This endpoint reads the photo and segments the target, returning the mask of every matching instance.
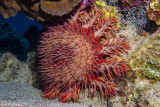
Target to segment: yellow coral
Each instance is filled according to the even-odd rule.
[[[116,17],[114,18],[119,19],[118,13],[115,7],[113,6],[108,6],[107,5],[106,2],[105,2],[101,0],[98,1],[97,2],[96,0],[95,5],[100,6],[102,6],[104,8],[102,9],[105,14],[105,17],[108,18],[111,16],[112,17]],[[119,21],[116,25],[119,29],[120,26],[120,23]],[[106,5],[107,7],[106,9]]]
[[[96,1],[96,5],[100,5],[104,7],[106,6],[106,3],[104,1],[98,0],[100,1]]]
[[[160,11],[160,4],[158,0],[152,0],[150,4],[150,8],[151,8],[155,11]]]
[[[159,26],[160,22],[160,4],[158,0],[152,0],[150,3],[150,7],[148,11],[148,15],[150,20],[152,20],[156,21],[156,22]]]

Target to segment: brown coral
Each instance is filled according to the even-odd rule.
[[[154,12],[154,9],[150,8],[148,11],[148,15],[150,20],[152,20],[156,21],[157,24],[160,24],[160,11],[155,10]]]
[[[17,4],[16,0],[0,0],[0,13],[4,18],[8,18],[15,15],[15,14],[21,10],[20,6]]]
[[[50,1],[46,0],[44,0],[40,2],[40,7],[42,10],[43,11],[46,13],[51,14],[53,16],[57,15],[61,16],[70,12],[77,4],[81,2],[81,0],[61,0],[57,2]]]
[[[39,21],[44,21],[48,20],[54,16],[60,16],[65,15],[71,12],[74,8],[74,7],[78,5],[82,0],[0,0],[0,13],[4,18],[8,18],[15,15],[19,12],[25,12],[25,14],[30,18]]]

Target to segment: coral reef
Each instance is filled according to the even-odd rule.
[[[140,69],[143,75],[148,77],[149,78],[153,79],[160,80],[160,62],[158,61],[156,61],[150,58],[150,59],[147,60],[146,65],[143,65],[142,68],[137,68]]]
[[[150,20],[152,20],[156,21],[157,24],[160,25],[160,4],[158,0],[151,0],[150,4],[150,8],[148,10],[148,16]]]
[[[102,8],[103,11],[105,15],[104,18],[109,19],[107,18],[111,17],[111,20],[115,20],[111,23],[110,24],[111,27],[107,29],[105,35],[103,35],[107,38],[113,38],[117,36],[115,36],[116,34],[117,32],[118,34],[120,25],[119,15],[115,7],[113,6],[108,6],[105,1],[101,0],[97,0],[96,2],[95,0],[95,5]]]
[[[159,93],[160,89],[159,84],[160,83],[159,78],[159,73],[160,47],[160,41],[159,43],[160,35],[160,29],[157,30],[154,34],[150,34],[150,35],[146,37],[141,36],[136,32],[136,28],[133,24],[131,27],[126,27],[125,30],[124,30],[117,34],[118,35],[128,35],[127,38],[130,42],[131,48],[132,49],[128,51],[128,55],[126,56],[127,62],[130,66],[132,71],[127,73],[126,79],[125,77],[124,80],[118,81],[119,83],[118,85],[121,90],[124,90],[122,96],[117,96],[113,98],[109,99],[108,106],[114,106],[112,107],[120,106],[120,105],[124,107],[143,107],[141,106],[150,107],[157,107],[160,105],[159,100],[160,100]],[[124,84],[126,85],[121,85]]]
[[[106,2],[101,0],[98,1],[98,0],[95,2],[95,5],[104,7],[103,10],[104,13],[105,11],[105,17],[107,17],[107,19],[110,15],[114,17],[119,20],[120,19],[118,11],[117,11],[115,6],[108,6]],[[116,24],[119,29],[120,26],[120,22],[119,22]],[[115,28],[114,31],[116,31]]]
[[[124,22],[127,24],[133,24],[138,27],[138,32],[145,36],[147,33],[151,33],[151,34],[156,32],[157,31],[159,26],[158,23],[155,22],[160,19],[152,20],[154,19],[150,18],[150,17],[154,16],[150,14],[154,14],[154,13],[149,6],[149,1],[143,0],[119,0],[117,4],[118,4],[117,6],[117,10],[122,14],[121,17],[122,15],[121,19],[125,21],[121,21]],[[157,18],[158,16],[157,11],[155,15]],[[141,30],[143,29],[144,31]],[[147,9],[149,8],[149,10]]]
[[[121,98],[120,100],[121,100],[124,107],[128,106],[131,107],[129,106],[138,107],[143,107],[141,106],[150,107],[159,107],[160,105],[160,98],[159,93],[160,89],[159,84],[160,82],[159,81],[155,82],[152,82],[146,79],[140,78],[140,76],[136,76],[138,77],[135,79],[133,83],[129,83],[128,81],[126,88],[124,89],[126,93],[126,95],[129,90],[130,92],[129,94],[128,92],[128,97],[127,97],[127,95],[124,99]],[[127,99],[125,99],[126,97],[128,98]]]
[[[119,0],[117,9],[121,12],[122,16],[122,19],[124,19],[132,24],[136,24],[135,25],[142,28],[145,27],[146,24],[148,20],[147,21],[148,16],[147,15],[147,11],[145,7],[147,3],[148,2],[146,2],[143,0],[138,0],[134,1],[130,0],[129,1],[123,0]]]
[[[158,0],[149,0],[150,2],[150,8],[151,8],[156,11],[160,11],[160,5]]]
[[[160,95],[159,91],[160,93],[160,88],[159,84],[160,82],[157,82],[153,83],[146,80],[141,80],[141,81],[137,79],[135,82],[135,91],[138,93],[136,94],[138,95],[134,96],[133,97],[134,100],[134,97],[138,98],[137,99],[137,106],[142,106],[155,107],[159,107],[160,105],[160,98],[159,93]]]
[[[127,13],[124,19],[131,22],[133,24],[137,25],[139,27],[144,28],[145,27],[148,20],[147,17],[148,19],[147,15],[147,11],[144,7],[140,6],[136,6],[138,7],[131,7]]]
[[[48,14],[52,14],[50,15],[54,16],[56,15],[61,16],[70,12],[77,4],[81,2],[81,0],[61,0],[57,2],[45,0],[41,0],[40,5],[40,9],[44,12]]]
[[[85,89],[89,89],[89,95],[94,96],[96,92],[100,93],[101,97],[109,97],[116,94],[115,84],[112,82],[115,78],[123,76],[129,69],[128,65],[122,60],[118,59],[118,56],[123,56],[122,52],[123,53],[127,53],[127,50],[130,49],[129,43],[125,41],[125,38],[121,38],[121,36],[113,37],[111,39],[111,35],[101,43],[102,38],[109,32],[114,32],[114,28],[116,23],[117,23],[117,19],[116,19],[110,15],[108,18],[104,18],[105,14],[100,6],[95,8],[93,6],[89,13],[85,11],[80,11],[78,15],[74,18],[64,25],[61,25],[53,27],[49,27],[48,31],[43,33],[38,50],[40,62],[39,71],[41,75],[41,81],[43,89],[44,97],[51,99],[57,97],[63,102],[72,101],[70,100],[75,100],[79,97],[79,93]]]
[[[126,78],[123,80],[117,82],[119,82],[119,86],[123,91],[123,95],[121,96],[117,96],[110,98],[109,103],[108,101],[107,106],[116,107],[118,106],[123,107],[159,107],[160,105],[160,95],[159,97],[160,88],[159,83],[160,85],[160,81],[152,81],[146,78],[141,77],[141,75],[139,75],[135,72],[131,71],[133,72],[128,72]]]
[[[25,61],[27,57],[27,49],[29,45],[29,42],[25,39],[21,37],[19,37],[15,29],[8,23],[4,22],[0,22],[0,56],[6,52],[10,52],[16,56],[19,60]]]
[[[160,25],[160,10],[158,11],[154,11],[151,7],[148,11],[148,16],[150,20],[152,20],[156,21],[157,24]]]
[[[127,10],[133,7],[135,7],[143,5],[148,5],[148,2],[145,0],[120,0],[118,1],[118,5],[117,9],[120,10],[127,9]]]
[[[42,95],[39,85],[38,79],[40,78],[37,74],[36,62],[36,54],[35,50],[38,43],[39,35],[42,31],[39,31],[35,26],[31,26],[22,38],[17,35],[16,30],[7,23],[1,23],[0,26],[0,92],[0,106],[61,106],[87,106],[128,107],[160,107],[160,47],[160,30],[154,31],[159,28],[159,7],[158,0],[150,0],[151,2],[149,10],[146,10],[143,4],[146,0],[125,0],[120,1],[126,2],[125,8],[128,13],[123,13],[128,17],[124,18],[132,23],[131,27],[125,26],[125,30],[121,31],[122,27],[118,24],[120,18],[119,15],[115,9],[116,4],[119,0],[96,0],[97,8],[78,13],[76,18],[74,17],[63,25],[58,25],[50,23],[49,29],[42,34],[38,52],[40,61],[39,74],[41,75],[41,81],[44,97],[51,99],[56,97],[63,102],[74,101],[78,99],[78,103],[65,104],[60,103],[56,100],[45,100],[41,97]],[[24,0],[2,0],[0,3],[0,13],[6,18],[13,16],[18,12],[25,11],[27,15],[39,21],[45,21],[51,18],[52,14],[46,12],[53,10],[43,10],[40,3],[56,3],[60,1],[64,1],[66,0],[41,0]],[[137,26],[142,27],[147,31],[154,34],[145,37],[141,36],[136,32]],[[88,0],[83,0],[84,5],[82,9],[88,9],[88,4],[95,2]],[[132,71],[127,73],[125,77],[122,77],[128,68],[126,61],[130,66]],[[27,56],[22,56],[27,54],[28,44],[26,39],[30,42],[29,50]],[[129,49],[128,43],[125,42],[130,40],[131,50],[127,50]],[[109,97],[116,94],[116,92],[121,93],[116,96],[109,98]],[[23,60],[26,59],[25,63],[17,59]],[[103,98],[108,98],[99,100],[99,96]],[[70,10],[68,10],[61,14],[55,13],[61,15]],[[71,10],[78,4],[75,4],[71,9]],[[70,0],[65,1],[69,4]],[[122,57],[127,59],[125,62]],[[128,54],[122,54],[127,51]],[[76,2],[79,4],[81,0]],[[149,15],[147,19],[146,13]],[[88,93],[87,98],[85,93]],[[56,19],[51,21],[58,21]],[[140,19],[137,21],[134,19]],[[107,67],[111,67],[108,70]],[[117,34],[120,30],[121,32]],[[33,85],[36,89],[32,87]]]
[[[146,38],[142,41],[146,43],[143,43],[143,47],[141,44],[141,47],[135,51],[134,52],[130,58],[128,60],[132,69],[133,70],[137,72],[139,74],[143,74],[145,76],[150,78],[151,79],[155,79],[159,80],[159,67],[160,53],[159,55],[160,51],[159,45],[160,46],[159,40],[160,34],[160,30],[158,30],[154,35],[150,35],[153,37],[151,37]]]
[[[26,15],[32,19],[34,19],[38,21],[44,21],[48,20],[53,16],[60,16],[68,14],[69,12],[73,10],[75,6],[76,6],[83,1],[81,0],[1,0],[0,3],[0,13],[4,18],[8,18],[15,15],[19,12],[25,12]]]
[[[19,61],[15,56],[10,53],[6,53],[2,55],[0,59],[0,82],[11,82],[26,83],[31,83],[32,81],[32,73],[28,65],[23,62]]]
[[[21,11],[21,7],[18,5],[16,0],[1,0],[0,3],[0,13],[4,18],[8,18],[15,15],[19,12]]]

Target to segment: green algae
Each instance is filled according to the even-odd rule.
[[[149,58],[147,61],[146,66],[145,64],[142,68],[138,68],[141,70],[142,75],[143,75],[151,79],[160,80],[160,61],[152,60],[154,59]]]
[[[147,37],[144,39],[148,39],[146,43],[147,44],[142,45],[139,49],[133,52],[131,57],[128,60],[130,66],[133,71],[136,72],[137,75],[140,75],[149,79],[154,80],[160,80],[160,41],[159,43],[160,39],[160,31],[158,31],[158,33],[154,35],[149,35],[152,37]]]

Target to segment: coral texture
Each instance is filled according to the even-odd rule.
[[[160,80],[160,61],[159,63],[160,57],[160,41],[159,43],[160,37],[160,30],[158,30],[155,34],[151,35],[151,36],[144,39],[143,40],[142,42],[145,42],[142,44],[143,43],[139,44],[142,46],[140,48],[136,50],[128,60],[130,64],[131,69],[136,72],[137,72],[137,75],[141,74],[146,77],[150,78],[152,80]]]
[[[153,11],[153,10],[149,5],[149,1],[145,0],[119,0],[117,6],[117,10],[119,10],[122,15],[122,20],[123,18],[125,23],[127,21],[126,25],[127,24],[133,24],[137,27],[138,27],[139,30],[138,31],[142,30],[142,29],[147,32],[153,34],[151,33],[155,33],[158,29],[159,25],[158,24],[159,16],[158,11]],[[141,34],[145,36],[146,34],[147,33],[143,34]],[[147,10],[148,8],[148,12]]]
[[[118,10],[127,9],[127,10],[133,7],[136,7],[142,5],[148,5],[148,2],[145,0],[119,0],[118,3],[118,7],[117,8]]]
[[[142,28],[145,27],[146,24],[148,20],[147,21],[147,17],[148,19],[146,7],[147,3],[145,0],[134,0],[136,1],[130,0],[119,0],[117,8],[121,13],[122,15],[122,19],[124,19],[132,24],[136,24],[135,25]]]
[[[34,19],[38,21],[44,21],[48,20],[54,16],[60,16],[65,15],[71,12],[78,4],[82,2],[82,0],[1,0],[0,3],[0,13],[4,18],[8,18],[15,15],[19,12],[25,12],[25,13],[29,18]]]
[[[147,15],[147,10],[142,6],[137,7],[139,6],[135,7],[130,8],[130,9],[127,14],[126,13],[125,20],[127,20],[131,22],[131,23],[137,25],[135,26],[140,26],[141,28],[145,27],[146,24],[148,20],[146,19],[148,18]]]
[[[142,44],[144,45],[139,48],[141,49],[139,49],[133,53],[131,59],[130,57],[129,61],[131,68],[132,69],[138,73],[143,75],[151,79],[156,80],[160,80],[160,67],[159,69],[160,64],[159,59],[160,61],[160,47],[159,49],[160,45],[159,41],[160,39],[160,30],[158,30],[154,35],[150,35],[153,36],[149,38],[145,38],[147,39],[142,41],[144,41],[149,40],[144,44]]]
[[[27,64],[18,60],[13,54],[9,53],[7,53],[3,54],[0,58],[0,82],[5,82],[12,83],[16,82],[21,83],[32,83],[33,76],[32,72]]]
[[[70,12],[77,4],[81,2],[81,0],[61,0],[57,2],[50,1],[46,0],[42,0],[40,3],[40,7],[42,10],[43,11],[46,13],[53,15],[51,16],[57,15],[61,16]]]
[[[149,0],[151,1],[150,4],[150,8],[148,10],[148,15],[150,20],[152,20],[156,21],[157,24],[160,25],[160,4],[158,0]]]
[[[42,39],[38,48],[40,59],[40,65],[39,69],[41,74],[41,81],[43,88],[44,97],[51,99],[57,97],[63,102],[72,101],[70,100],[75,100],[79,97],[79,93],[85,89],[89,89],[89,94],[94,96],[95,92],[99,92],[102,97],[106,98],[116,94],[115,84],[111,81],[117,77],[121,77],[129,69],[128,65],[124,63],[124,60],[118,60],[116,56],[122,56],[122,53],[127,53],[126,50],[130,49],[129,43],[125,41],[125,38],[117,37],[113,39],[105,39],[102,44],[100,42],[106,33],[114,27],[117,20],[113,17],[105,18],[104,19],[105,15],[100,7],[96,8],[93,7],[89,13],[82,11],[74,18],[64,25],[60,25],[55,27],[50,27],[49,30],[42,35]]]
[[[16,15],[17,12],[20,12],[21,8],[20,7],[17,3],[16,0],[1,0],[0,3],[0,13],[4,18],[8,18],[12,16]]]
[[[139,68],[142,72],[142,74],[148,77],[148,78],[160,80],[160,62],[159,61],[151,60],[153,59],[148,59],[148,60],[145,66],[142,67],[144,68]]]

